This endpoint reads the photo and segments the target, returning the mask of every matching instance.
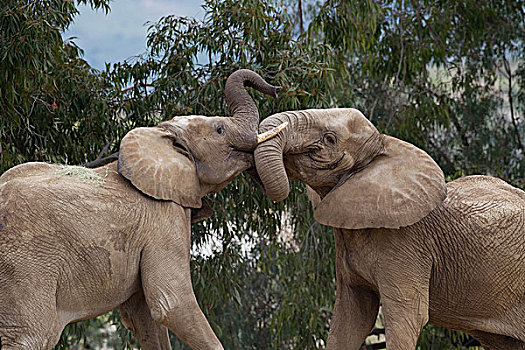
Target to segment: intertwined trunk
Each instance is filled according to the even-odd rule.
[[[257,145],[257,134],[259,119],[259,114],[256,106],[253,100],[246,90],[246,87],[251,87],[258,91],[271,96],[276,97],[280,88],[270,85],[260,76],[255,72],[245,69],[241,69],[231,74],[228,79],[225,86],[225,94],[228,105],[233,115],[233,119],[235,126],[231,132],[232,145],[237,149],[247,151],[253,151]]]

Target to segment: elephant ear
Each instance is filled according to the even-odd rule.
[[[200,184],[198,179],[194,162],[190,159],[188,154],[184,154],[182,150],[173,146],[173,140],[170,133],[157,127],[144,128],[132,129],[122,140],[120,146],[118,165],[118,171],[143,193],[157,199],[173,201],[185,207],[198,208],[202,206],[200,194]]]
[[[335,227],[350,229],[375,228],[398,228],[411,225],[417,222],[427,215],[441,203],[446,198],[446,188],[443,172],[428,154],[416,147],[406,142],[384,135],[384,152],[376,157],[365,167],[360,171],[349,176],[346,181],[336,187],[324,197],[317,207],[314,216],[319,223]]]

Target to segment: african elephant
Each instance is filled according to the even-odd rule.
[[[226,82],[225,93],[228,104],[233,113],[231,118],[192,116],[176,117],[157,126],[132,130],[121,141],[118,161],[95,169],[40,163],[22,164],[7,171],[0,178],[0,344],[1,350],[24,349],[50,349],[56,344],[63,329],[69,323],[97,316],[119,306],[123,324],[131,330],[144,349],[170,349],[167,327],[194,349],[223,349],[198,305],[192,287],[190,272],[190,223],[211,215],[211,209],[201,200],[206,194],[219,191],[239,173],[253,165],[253,151],[257,144],[258,110],[244,87],[250,86],[261,92],[275,96],[279,89],[268,84],[255,72],[240,70],[232,74]]]
[[[283,122],[290,123],[282,133],[258,146],[254,154],[258,174],[270,199],[278,201],[287,197],[289,190],[288,176],[306,183],[320,197],[313,216],[320,223],[334,227],[336,251],[336,300],[326,349],[358,349],[372,328],[381,302],[385,320],[387,348],[391,350],[414,349],[422,327],[428,322],[469,333],[478,339],[486,349],[525,349],[525,192],[495,178],[486,176],[468,176],[446,184],[441,169],[425,152],[404,141],[382,134],[356,109],[330,109],[286,112],[267,117],[258,127],[261,132]]]

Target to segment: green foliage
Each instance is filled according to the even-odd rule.
[[[3,1],[0,10],[0,27],[2,28],[0,40],[0,78],[2,82],[0,86],[0,136],[0,173],[11,166],[25,161],[40,160],[81,163],[97,154],[107,138],[115,137],[110,132],[104,137],[99,137],[108,131],[109,127],[115,121],[104,112],[109,108],[110,99],[106,95],[110,93],[103,79],[92,71],[88,64],[80,58],[81,50],[72,42],[63,43],[61,33],[71,22],[77,11],[73,1]],[[90,1],[91,7],[109,10],[108,1]]]
[[[0,67],[0,173],[14,165],[33,159],[78,165],[116,153],[120,140],[129,129],[185,114],[228,115],[223,89],[227,76],[240,67],[255,70],[271,83],[283,87],[277,100],[251,92],[262,117],[284,110],[354,106],[362,110],[380,129],[426,149],[442,167],[449,179],[472,173],[494,174],[520,186],[525,186],[524,125],[522,119],[525,112],[524,1],[503,1],[349,0],[303,1],[304,14],[299,14],[293,0],[280,7],[268,0],[205,0],[203,21],[167,15],[149,26],[146,52],[130,61],[107,65],[105,71],[94,71],[82,58],[82,51],[72,42],[64,42],[60,35],[77,13],[74,1],[0,1]],[[303,185],[293,182],[290,197],[281,203],[271,203],[244,173],[220,193],[207,198],[216,213],[212,218],[193,226],[192,274],[197,300],[226,349],[323,349],[333,306],[335,290],[334,244],[331,230],[315,223]],[[120,326],[118,310],[98,318],[67,327],[57,348],[99,348],[105,343],[119,350],[136,346],[130,334]],[[418,343],[421,349],[453,349],[467,346],[464,335],[427,325]],[[108,0],[78,1],[109,12]],[[310,25],[301,35],[297,22],[302,15]],[[106,329],[114,323],[121,337],[109,337]],[[174,349],[186,348],[176,337],[172,336]]]

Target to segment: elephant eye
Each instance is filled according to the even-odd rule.
[[[222,127],[220,125],[216,130],[218,134],[222,134],[224,131]]]
[[[325,143],[328,143],[333,145],[334,143],[335,145],[335,138],[331,135],[325,135],[324,138]]]

